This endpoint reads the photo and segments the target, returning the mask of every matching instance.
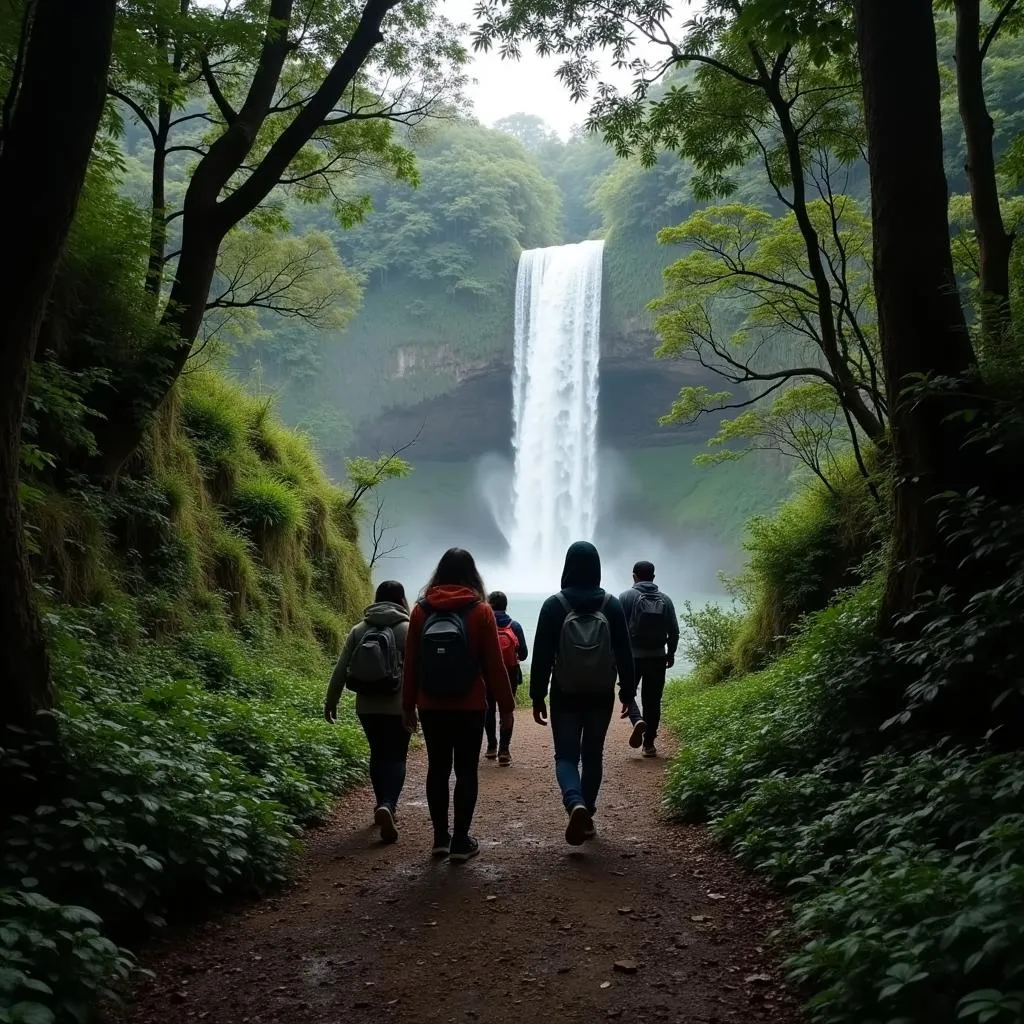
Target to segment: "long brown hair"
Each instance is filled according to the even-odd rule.
[[[447,550],[441,558],[424,590],[424,594],[435,586],[450,585],[463,586],[472,590],[480,600],[484,600],[485,588],[474,558],[470,552],[462,548],[454,547]]]

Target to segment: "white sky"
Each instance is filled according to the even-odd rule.
[[[544,119],[564,139],[568,137],[572,126],[586,120],[590,102],[573,103],[567,88],[558,79],[555,72],[560,62],[560,57],[541,58],[533,50],[531,44],[525,44],[520,61],[504,61],[496,51],[473,53],[469,76],[477,81],[468,86],[466,91],[473,104],[475,116],[484,124],[491,125],[500,118],[518,112],[534,114]],[[476,0],[444,0],[440,6],[441,12],[456,23],[474,24],[473,10]],[[609,66],[601,78],[628,89],[630,81],[629,72],[617,72]]]

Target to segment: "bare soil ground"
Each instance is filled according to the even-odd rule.
[[[157,977],[141,989],[122,1019],[137,1024],[203,1021],[214,1024],[355,1022],[511,1024],[553,1021],[569,1024],[631,1018],[687,1024],[787,1024],[800,1020],[795,997],[783,987],[769,933],[783,921],[782,908],[699,829],[667,824],[657,816],[665,759],[645,760],[627,746],[628,726],[615,720],[609,735],[595,841],[575,849],[564,844],[565,819],[554,778],[550,734],[519,711],[511,768],[482,761],[480,797],[474,827],[483,853],[465,866],[431,860],[431,835],[424,796],[425,753],[414,752],[399,818],[400,841],[383,847],[370,823],[373,802],[368,790],[353,791],[340,803],[331,824],[310,834],[297,883],[284,892],[168,938],[145,958]]]

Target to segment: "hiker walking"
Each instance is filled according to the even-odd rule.
[[[511,618],[507,611],[508,598],[502,591],[493,591],[486,600],[494,611],[503,663],[507,671],[514,697],[523,680],[521,664],[529,656],[523,628],[519,622]],[[512,726],[502,727],[499,734],[497,728],[496,701],[488,688],[485,727],[487,738],[486,758],[490,760],[497,758],[499,765],[506,767],[511,765],[510,743],[512,734]]]
[[[556,777],[569,818],[565,834],[566,842],[577,846],[596,835],[593,819],[602,778],[604,742],[614,707],[616,674],[619,682],[619,700],[626,705],[635,697],[634,669],[626,622],[618,599],[600,588],[601,568],[599,553],[592,543],[579,541],[569,546],[561,579],[561,591],[546,600],[539,612],[529,686],[535,722],[547,725],[546,702],[550,683],[550,716],[554,745]]]
[[[397,805],[404,785],[410,734],[403,721],[402,708],[403,664],[409,620],[409,609],[403,585],[396,581],[384,581],[377,588],[374,602],[366,608],[363,619],[349,633],[331,678],[324,703],[324,717],[330,724],[336,721],[338,703],[343,689],[347,687],[356,694],[356,712],[370,748],[369,769],[375,802],[374,819],[384,843],[394,843],[398,838],[396,819]]]
[[[678,619],[671,599],[654,583],[655,571],[653,563],[639,560],[633,567],[634,586],[619,596],[628,625],[634,661],[636,682],[641,695],[642,713],[635,700],[623,704],[621,717],[628,718],[633,727],[628,744],[635,749],[642,746],[643,757],[657,757],[655,742],[661,717],[661,708],[667,670],[673,666],[680,633]]]
[[[484,586],[471,553],[454,547],[445,552],[410,617],[404,673],[403,707],[407,728],[416,729],[418,708],[428,759],[426,795],[434,832],[433,853],[459,863],[479,854],[479,843],[470,833],[478,791],[478,767],[483,737],[487,688],[492,692],[500,712],[501,727],[512,732],[514,699],[500,649],[494,614],[484,599]],[[453,830],[449,832],[449,785],[453,768],[455,773]]]

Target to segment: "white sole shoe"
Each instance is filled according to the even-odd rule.
[[[382,842],[389,844],[396,842],[399,836],[394,817],[392,812],[387,806],[381,806],[376,809],[374,816],[374,823],[379,829]]]
[[[581,804],[574,807],[571,811],[565,833],[566,842],[570,845],[577,846],[581,845],[587,840],[587,834],[593,826],[591,817],[585,806]]]
[[[629,746],[633,749],[639,749],[642,744],[646,726],[644,721],[640,719],[633,727],[629,740]]]

